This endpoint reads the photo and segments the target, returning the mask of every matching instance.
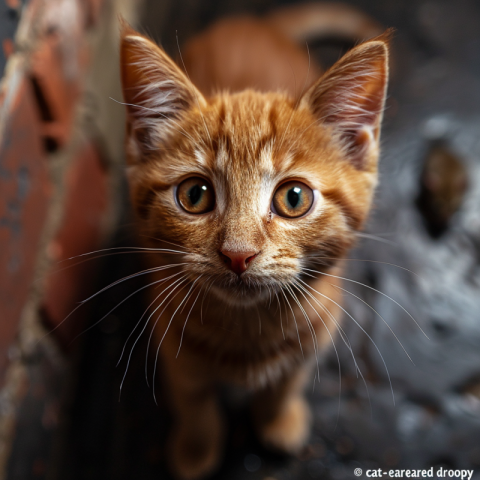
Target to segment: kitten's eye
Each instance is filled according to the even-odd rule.
[[[311,188],[301,182],[295,181],[291,181],[280,186],[275,193],[273,199],[274,212],[281,216],[289,218],[296,218],[301,216],[308,212],[312,205],[314,198],[314,194]]]
[[[177,187],[177,199],[180,205],[189,213],[196,214],[200,214],[208,212],[214,208],[215,202],[215,197],[213,187],[205,179],[198,177],[193,177],[185,180]]]

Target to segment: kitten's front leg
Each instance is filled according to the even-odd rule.
[[[270,386],[256,393],[253,403],[253,412],[256,428],[262,442],[268,447],[278,451],[290,454],[297,454],[308,441],[311,425],[311,415],[310,408],[304,396],[304,389],[306,384],[311,377],[311,364],[307,363],[297,368],[279,381],[276,385]]]
[[[168,442],[170,468],[176,477],[183,480],[196,480],[206,477],[216,469],[221,458],[224,435],[224,426],[213,381],[195,370],[193,366],[187,362],[172,358],[165,361],[166,370],[171,407],[174,414],[174,424]]]

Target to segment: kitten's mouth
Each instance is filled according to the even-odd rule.
[[[211,292],[220,300],[234,307],[246,307],[251,306],[263,301],[268,301],[281,287],[273,282],[259,276],[246,273],[241,275],[227,275],[221,279],[219,279],[211,286]]]
[[[251,275],[243,274],[241,275],[235,275],[229,276],[228,281],[224,283],[225,287],[224,288],[229,290],[250,293],[261,290],[261,284],[253,279]]]
[[[259,281],[254,279],[250,276],[244,274],[240,276],[237,275],[231,276],[225,281],[214,284],[213,283],[212,290],[217,296],[223,300],[227,299],[229,303],[234,304],[245,305],[257,302],[263,298],[268,298],[268,289],[262,285]]]

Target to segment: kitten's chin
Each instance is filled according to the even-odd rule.
[[[210,291],[220,300],[230,306],[235,307],[249,307],[267,300],[269,299],[268,288],[250,287],[244,284],[243,285],[239,284],[238,286],[223,286],[213,285]]]

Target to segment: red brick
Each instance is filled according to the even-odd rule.
[[[87,28],[92,28],[96,26],[100,18],[101,10],[104,5],[104,0],[86,0],[85,6],[87,13]]]
[[[18,9],[20,6],[20,0],[6,0],[6,3],[9,8],[14,9]]]
[[[2,43],[3,50],[6,60],[13,53],[15,49],[13,41],[9,38],[5,38]]]
[[[9,91],[4,95],[2,108],[6,117],[6,123],[0,148],[0,385],[2,384],[5,367],[7,363],[7,352],[15,337],[22,309],[27,299],[32,280],[39,242],[46,216],[51,187],[46,166],[46,161],[40,138],[41,125],[39,123],[30,81],[20,78],[16,92],[13,75],[10,79]]]
[[[80,94],[79,75],[83,72],[78,72],[74,77],[66,74],[65,60],[62,55],[62,38],[54,34],[47,37],[41,42],[39,47],[32,55],[31,75],[37,87],[37,94],[40,113],[43,120],[42,135],[55,142],[57,147],[64,146],[70,136],[73,123],[76,103]],[[77,59],[70,59],[74,65]]]
[[[66,173],[65,180],[66,194],[63,218],[60,228],[48,247],[48,253],[55,262],[47,279],[45,295],[42,310],[44,314],[44,320],[50,328],[56,328],[55,335],[65,347],[84,327],[81,308],[78,315],[69,318],[63,323],[61,323],[89,290],[95,269],[95,261],[84,261],[89,257],[85,257],[69,261],[67,259],[98,249],[100,245],[107,207],[108,193],[107,173],[102,166],[99,154],[94,145],[91,143],[84,146],[78,153],[72,165]]]

